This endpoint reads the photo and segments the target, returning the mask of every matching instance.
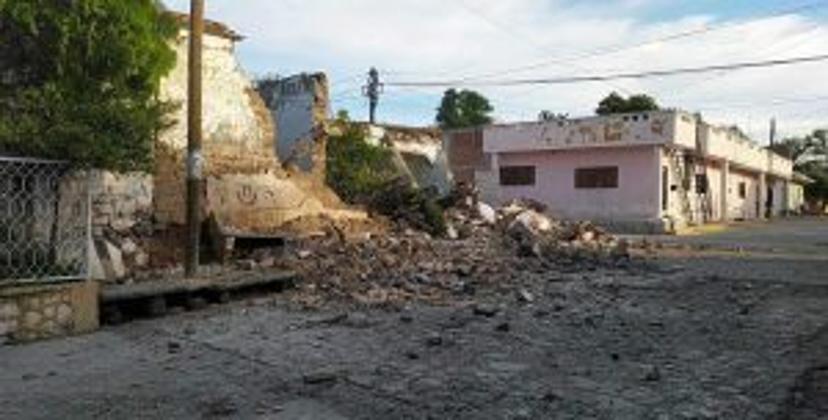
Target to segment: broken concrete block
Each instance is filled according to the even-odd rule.
[[[134,263],[135,267],[141,268],[145,268],[149,265],[150,259],[149,255],[145,252],[139,252],[135,255],[134,259]]]
[[[109,241],[105,241],[105,246],[107,254],[108,264],[115,279],[120,279],[126,276],[126,268],[124,264],[122,251]]]
[[[102,281],[107,279],[106,273],[101,257],[101,252],[98,252],[100,248],[96,247],[94,243],[91,240],[89,246],[90,248],[88,266],[88,275],[91,280],[95,280]]]
[[[120,248],[124,256],[131,256],[135,254],[138,250],[138,245],[130,238],[126,238],[121,244]]]
[[[480,218],[488,224],[492,225],[496,224],[497,220],[497,216],[496,211],[492,207],[485,203],[478,203],[477,208],[477,212]]]

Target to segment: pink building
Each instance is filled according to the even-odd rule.
[[[456,181],[474,182],[481,190],[483,199],[494,204],[501,204],[517,198],[530,198],[547,204],[554,215],[568,219],[590,219],[619,230],[645,232],[670,232],[685,226],[728,220],[752,219],[782,215],[801,206],[789,191],[793,188],[793,165],[791,161],[768,151],[733,128],[716,127],[700,121],[696,116],[682,111],[659,111],[577,119],[495,125],[446,133],[445,147]]]

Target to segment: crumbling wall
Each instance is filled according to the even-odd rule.
[[[324,184],[323,175],[286,172],[275,153],[279,138],[271,110],[242,70],[234,55],[234,43],[241,38],[231,32],[214,31],[205,35],[203,90],[204,101],[202,158],[204,179],[202,219],[212,218],[219,223],[222,232],[264,233],[273,231],[286,222],[301,216],[340,215],[341,202]],[[154,214],[156,222],[163,225],[179,226],[185,224],[186,174],[186,155],[187,31],[183,30],[175,45],[179,57],[175,68],[162,83],[161,94],[164,99],[181,104],[174,116],[176,123],[170,130],[163,132],[157,142],[154,181]],[[311,78],[314,90],[312,120],[322,123],[327,116],[327,110],[322,116],[322,106],[327,104],[327,82],[323,74]],[[324,153],[320,153],[322,164],[314,166],[324,174]]]
[[[302,171],[323,175],[325,159],[324,155],[323,126],[330,114],[329,84],[325,73],[305,73],[285,78],[259,81],[258,88],[277,125],[277,137],[274,141],[277,156],[285,165],[294,166]]]
[[[449,167],[448,157],[443,147],[441,130],[433,128],[421,128],[385,125],[372,125],[364,124],[363,128],[367,134],[366,140],[370,143],[377,145],[383,144],[393,149],[400,158],[399,164],[401,171],[412,176],[420,188],[436,190],[439,194],[447,194],[451,189],[453,179]]]
[[[491,156],[484,153],[483,146],[483,128],[472,128],[474,129],[454,130],[445,133],[443,140],[443,148],[447,157],[448,164],[455,181],[473,185],[477,182],[476,176],[476,172],[481,171],[487,171],[491,170]]]
[[[205,180],[209,183],[225,174],[252,174],[269,173],[281,175],[272,145],[276,134],[268,109],[240,67],[234,55],[234,39],[213,35],[206,35],[204,40],[203,115],[203,155]],[[156,152],[155,191],[155,218],[162,223],[181,224],[185,222],[186,174],[185,162],[187,139],[186,117],[187,113],[187,31],[182,31],[174,46],[179,58],[174,69],[162,82],[161,93],[162,98],[180,105],[172,116],[176,122],[172,127],[161,134]]]
[[[125,277],[133,271],[147,268],[150,264],[150,245],[148,239],[154,232],[153,206],[154,196],[154,182],[151,174],[139,173],[118,174],[106,171],[94,171],[89,174],[93,240],[89,274],[92,279],[113,281]]]

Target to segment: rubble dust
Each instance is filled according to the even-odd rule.
[[[329,301],[351,302],[371,306],[399,305],[409,301],[425,301],[436,304],[460,304],[473,300],[480,290],[504,288],[517,285],[526,273],[543,273],[554,267],[611,265],[627,260],[629,256],[626,243],[589,222],[570,223],[552,219],[542,213],[543,209],[537,203],[517,201],[496,209],[478,201],[474,192],[456,193],[444,213],[448,231],[444,237],[436,237],[407,225],[404,221],[396,222],[381,218],[357,226],[321,219],[300,222],[303,227],[315,227],[315,233],[290,242],[276,266],[297,272],[304,282],[294,298],[307,307],[318,307]],[[523,290],[523,299],[531,299],[531,294]]]

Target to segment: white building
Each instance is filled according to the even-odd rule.
[[[660,232],[702,223],[771,217],[799,210],[803,199],[790,193],[794,178],[792,162],[758,145],[735,128],[710,125],[698,119],[695,115],[680,111],[658,111],[585,118],[495,125],[448,133],[445,138],[450,164],[458,180],[473,182],[481,188],[484,199],[497,204],[520,198],[530,198],[547,204],[554,215],[570,219],[591,219],[621,230]]]

